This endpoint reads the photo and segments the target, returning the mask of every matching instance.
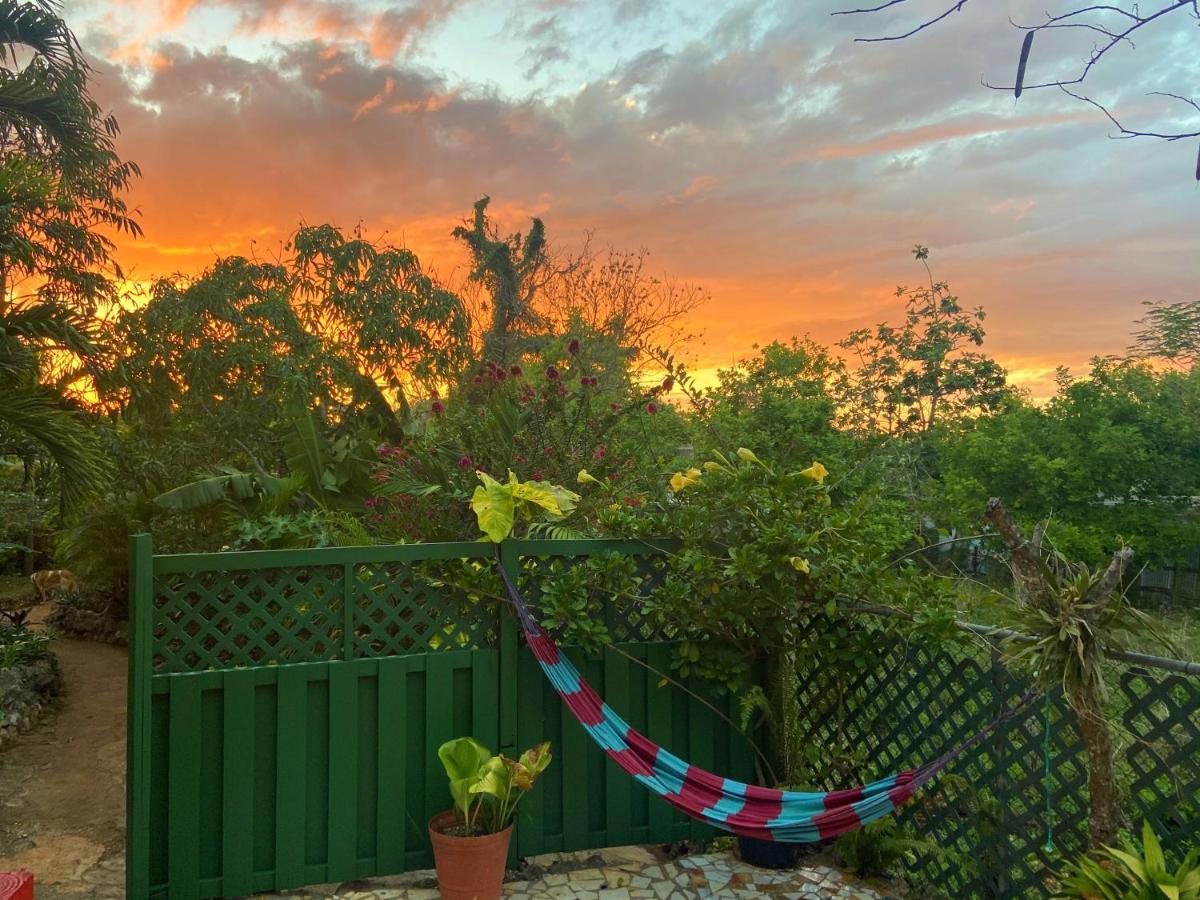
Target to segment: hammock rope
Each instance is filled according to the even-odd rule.
[[[962,744],[931,762],[852,789],[828,792],[789,791],[757,786],[725,778],[685,762],[631,727],[604,702],[536,621],[504,566],[497,565],[529,647],[552,686],[595,743],[623,770],[648,789],[694,819],[741,836],[781,842],[815,842],[829,839],[893,813],[918,790],[965,752],[1018,713],[1037,696],[1034,689]]]

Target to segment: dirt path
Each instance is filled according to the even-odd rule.
[[[126,650],[99,643],[60,639],[53,644],[65,677],[64,698],[37,729],[0,754],[0,871],[23,867],[35,873],[38,900],[118,900],[124,896],[124,784],[126,705]]]

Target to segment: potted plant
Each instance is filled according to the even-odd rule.
[[[472,737],[461,737],[443,744],[437,752],[447,774],[454,808],[434,816],[428,824],[441,895],[445,900],[491,900],[500,896],[515,812],[519,803],[551,761],[550,744],[545,742],[525,751],[517,761],[493,753]]]

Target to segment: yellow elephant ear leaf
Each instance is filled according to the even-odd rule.
[[[476,488],[471,500],[471,508],[475,512],[480,529],[491,541],[499,543],[509,536],[513,529],[515,504],[513,486],[499,483],[483,472],[479,473],[482,485]]]

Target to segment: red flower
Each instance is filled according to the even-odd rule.
[[[654,415],[658,413],[659,409],[658,404],[651,402],[647,404],[646,410],[649,414]]]
[[[559,370],[555,366],[551,365],[546,368],[545,373],[546,376],[549,380],[554,381],[558,380],[560,376]]]
[[[554,454],[554,448],[550,446],[546,446],[543,451],[545,455],[549,456]]]
[[[436,415],[441,415],[445,410],[445,404],[439,399],[435,399],[431,405],[431,411]]]
[[[614,402],[610,404],[610,411],[616,412],[620,410],[620,405]]]
[[[594,459],[599,460],[604,458],[606,454],[606,447],[602,444],[594,451],[593,456]]]
[[[519,377],[523,375],[523,369],[518,365],[513,365],[510,369],[510,374],[514,377]]]
[[[580,343],[578,339],[572,339],[569,343],[567,347],[568,352],[572,355],[578,354],[581,348]]]
[[[462,469],[470,469],[474,464],[472,460],[469,456],[464,455],[457,462],[458,467]]]
[[[541,482],[544,478],[543,474],[539,471],[534,471],[531,476],[531,479],[536,482]]]
[[[479,375],[475,375],[472,380],[474,384],[479,385],[483,383],[483,378]]]

